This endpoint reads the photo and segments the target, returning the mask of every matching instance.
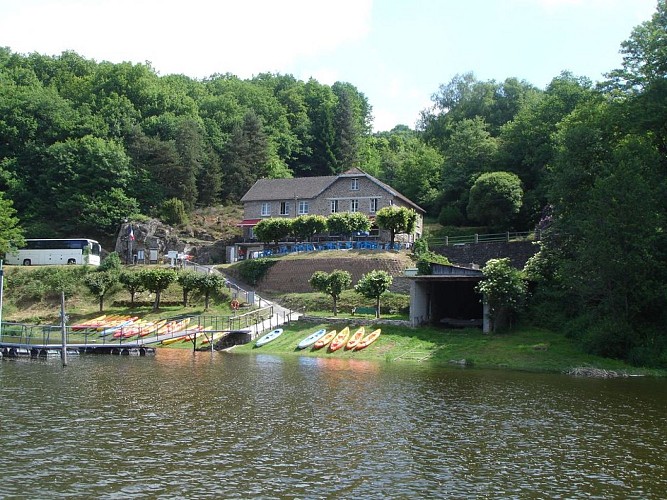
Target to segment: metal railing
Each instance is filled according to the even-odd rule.
[[[477,234],[458,236],[447,236],[440,238],[429,238],[428,241],[430,247],[445,246],[456,246],[470,244],[497,242],[535,241],[541,240],[541,232],[537,230],[535,231],[511,232],[484,234]]]

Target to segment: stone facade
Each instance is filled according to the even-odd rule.
[[[275,217],[286,217],[293,218],[302,215],[321,215],[326,217],[336,212],[359,212],[373,218],[378,210],[390,206],[406,207],[415,210],[418,216],[414,235],[397,235],[397,241],[412,242],[423,234],[423,209],[387,185],[358,169],[353,169],[338,176],[292,179],[269,180],[265,179],[258,182],[243,198],[244,208],[244,238],[253,239],[252,228],[256,222],[264,218]],[[382,231],[379,235],[382,241],[389,240],[389,233]]]

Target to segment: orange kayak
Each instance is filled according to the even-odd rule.
[[[331,342],[329,348],[332,352],[337,350],[344,346],[347,343],[350,332],[349,327],[346,327],[338,333]]]
[[[319,349],[329,344],[333,339],[336,335],[336,330],[332,330],[326,334],[313,344],[313,349]]]
[[[380,335],[381,331],[380,329],[376,329],[365,337],[356,345],[355,350],[359,350],[363,349],[374,342]]]
[[[365,335],[365,327],[362,326],[353,334],[345,345],[345,349],[349,350],[355,348]]]
[[[140,336],[138,337],[143,337],[147,336],[150,334],[158,335],[157,334],[158,331],[166,322],[165,318],[150,325],[145,328],[142,328],[138,335]]]

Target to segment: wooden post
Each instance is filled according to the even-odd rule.
[[[197,335],[198,335],[199,329],[198,329],[200,325],[199,326],[199,321],[198,323],[198,327],[195,331],[194,333],[193,346],[193,355],[196,351]]]
[[[65,299],[64,290],[61,293],[61,333],[62,337],[61,348],[61,357],[63,366],[67,366],[67,352],[66,329],[65,304]]]

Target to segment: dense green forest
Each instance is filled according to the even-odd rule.
[[[563,71],[542,90],[518,78],[479,82],[472,73],[459,75],[436,89],[415,130],[401,124],[388,132],[372,133],[372,103],[351,83],[338,82],[330,86],[279,74],[261,74],[245,81],[227,73],[197,81],[182,75],[161,76],[148,64],[96,62],[67,51],[56,57],[0,51],[0,252],[19,233],[41,237],[62,234],[112,235],[123,218],[140,214],[157,216],[176,203],[186,209],[236,203],[258,177],[331,175],[357,166],[391,185],[422,206],[444,225],[476,224],[499,230],[543,228],[546,236],[541,251],[526,270],[534,286],[525,316],[580,338],[591,351],[643,363],[667,365],[667,239],[664,226],[667,213],[667,0],[659,0],[653,18],[636,27],[621,47],[623,67],[610,70],[605,81],[596,82]]]

